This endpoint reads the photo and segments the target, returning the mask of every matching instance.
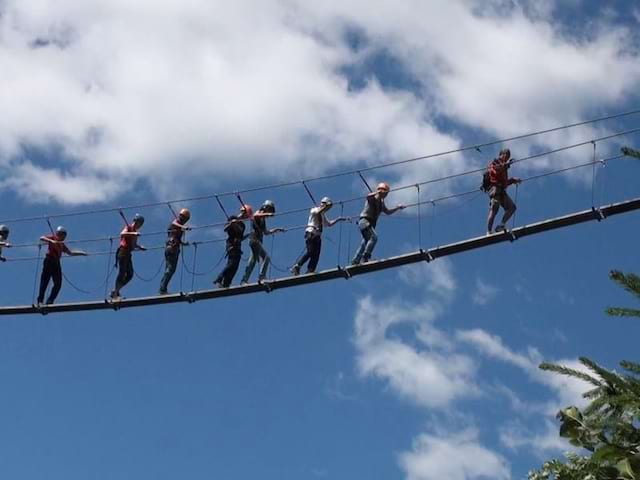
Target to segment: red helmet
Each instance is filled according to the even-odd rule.
[[[377,185],[377,191],[382,192],[390,192],[390,188],[389,184],[385,182],[382,182]]]
[[[252,218],[253,214],[253,210],[250,204],[243,204],[241,208],[240,209],[241,214],[242,214],[247,218]]]

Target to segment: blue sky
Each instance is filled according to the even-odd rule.
[[[635,300],[607,279],[611,268],[637,272],[636,214],[631,213],[433,262],[325,284],[220,300],[122,311],[3,318],[0,324],[0,473],[11,479],[246,478],[289,479],[515,479],[568,448],[558,437],[554,414],[560,408],[579,401],[582,385],[536,371],[541,360],[573,364],[583,355],[613,369],[621,359],[635,360],[638,322],[605,316],[605,307],[633,305]],[[140,203],[240,189],[432,153],[637,108],[640,71],[638,67],[637,4],[623,0],[603,9],[598,2],[393,2],[323,2],[235,2],[233,6],[197,0],[125,3],[59,1],[55,5],[27,0],[0,3],[0,65],[7,74],[1,79],[0,192],[3,219]],[[525,183],[518,191],[517,225],[592,207],[591,169]],[[423,208],[423,246],[433,246],[484,234],[487,199],[480,195]],[[497,151],[497,147],[376,171],[367,178],[405,185],[481,166]],[[516,158],[640,126],[637,115],[509,144]],[[595,204],[639,197],[639,162],[622,158],[597,169]],[[75,284],[96,294],[84,295],[65,283],[59,302],[103,297],[107,257],[64,260],[64,271]],[[378,258],[418,249],[416,210],[380,220]],[[31,303],[35,262],[3,263],[2,305]],[[352,224],[326,231],[320,267],[329,268],[353,255],[360,234]],[[63,219],[72,239],[115,235],[121,227],[119,216],[109,213]],[[512,174],[525,177],[592,160],[589,146],[515,165]],[[301,186],[245,195],[254,206],[273,198],[281,211],[310,205]],[[316,197],[350,198],[365,193],[357,177],[310,183]],[[289,267],[304,244],[300,230],[276,237],[272,253],[276,268]],[[209,288],[222,252],[220,243],[200,247],[198,272],[213,271],[194,280],[196,288]],[[477,187],[480,175],[423,189],[422,200]],[[13,243],[32,242],[49,228],[43,221],[11,224]],[[214,201],[184,203],[192,209],[194,226],[223,220]],[[162,231],[170,219],[167,207],[141,209],[147,218],[143,233]],[[134,258],[139,275],[151,278],[163,260],[158,250]],[[636,134],[597,144],[597,158],[611,156],[622,145],[640,145]],[[148,283],[136,278],[123,292],[128,297],[155,293],[160,278]],[[307,220],[305,213],[274,219],[273,226],[301,225]],[[221,237],[218,229],[203,229],[189,235],[201,240]],[[4,251],[9,258],[36,255],[36,249],[23,248]],[[415,201],[415,192],[391,194],[390,203]],[[107,242],[80,245],[91,252],[110,249]],[[150,235],[141,240],[150,247],[161,244],[162,236]],[[189,289],[193,277],[184,271],[183,287]],[[357,215],[361,203],[355,202],[345,212]],[[230,210],[237,207],[233,197],[222,199]],[[187,266],[193,258],[193,248],[184,251]],[[179,290],[180,270],[169,289]]]

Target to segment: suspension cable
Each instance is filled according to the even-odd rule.
[[[636,128],[569,145],[531,155],[520,159],[514,160],[513,163],[519,163],[586,145],[624,135],[640,132],[640,128]],[[428,180],[415,184],[410,184],[397,187],[392,191],[400,191],[413,188],[417,185],[422,186],[432,184],[482,172],[486,169],[483,167]],[[283,211],[273,216],[284,216],[304,212],[308,210],[306,207]],[[73,240],[66,241],[66,243],[76,243],[95,242],[108,240],[112,237],[102,237],[93,239]],[[227,222],[217,222],[193,227],[192,230],[212,228],[223,226]],[[361,201],[367,197],[362,195],[339,201],[341,204]],[[145,237],[166,234],[166,230],[152,232],[140,234]],[[38,243],[26,243],[24,244],[14,244],[13,248],[35,247]],[[40,217],[32,217],[16,221],[25,221],[42,218]],[[71,217],[74,213],[65,214]],[[161,204],[166,206],[166,201]],[[3,223],[9,223],[8,220]]]
[[[127,210],[128,209],[138,209],[165,206],[170,203],[191,202],[213,199],[217,197],[228,196],[267,190],[277,189],[317,181],[358,174],[371,171],[444,156],[471,150],[478,150],[486,147],[547,134],[558,131],[633,115],[640,113],[640,109],[588,120],[537,131],[487,142],[402,160],[382,163],[372,166],[304,179],[254,187],[242,190],[235,190],[231,192],[217,193],[167,201],[151,202],[144,204],[131,205],[118,207],[111,207],[51,215],[0,220],[0,223],[14,223],[41,220],[48,218],[59,218]]]

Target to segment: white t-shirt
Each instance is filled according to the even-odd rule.
[[[315,207],[310,210],[307,226],[305,232],[314,234],[321,235],[324,226],[328,226],[328,221],[324,213],[321,213],[321,207]]]

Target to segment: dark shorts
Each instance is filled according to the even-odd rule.
[[[515,205],[514,203],[504,188],[495,186],[492,186],[489,192],[490,206],[492,209],[501,207],[505,210],[512,210]]]

